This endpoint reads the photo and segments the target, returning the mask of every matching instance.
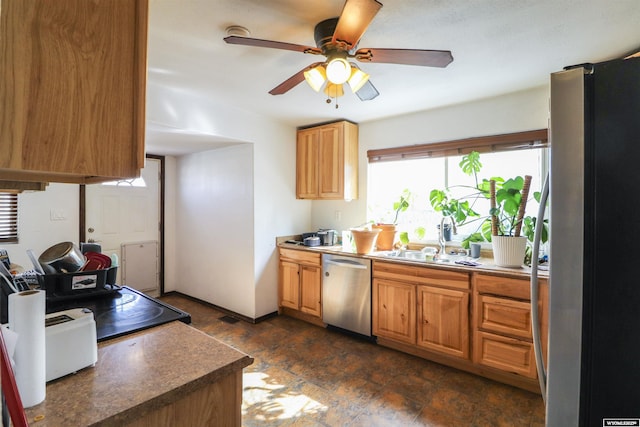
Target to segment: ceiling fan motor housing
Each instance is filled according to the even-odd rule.
[[[320,22],[315,26],[314,33],[314,37],[317,47],[321,49],[323,53],[328,46],[327,45],[331,43],[336,26],[339,18],[335,17],[336,18],[330,18]]]

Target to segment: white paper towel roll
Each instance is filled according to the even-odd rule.
[[[16,382],[23,406],[27,408],[38,404],[45,400],[46,391],[45,316],[45,291],[33,290],[10,294],[8,298],[8,314],[9,328],[18,334],[14,357],[15,365],[15,376]]]

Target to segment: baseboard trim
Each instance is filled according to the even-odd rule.
[[[278,312],[276,311],[267,314],[256,318],[252,318],[233,311],[217,305],[183,293],[178,291],[171,291],[163,293],[163,296],[167,296],[176,295],[199,303],[215,309],[224,313],[225,314],[243,321],[254,324],[259,323],[265,320],[278,316]]]

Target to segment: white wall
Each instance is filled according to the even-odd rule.
[[[24,192],[18,195],[19,205],[19,244],[0,244],[4,248],[8,250],[11,261],[22,266],[26,269],[32,269],[33,266],[26,253],[26,249],[32,249],[37,257],[50,246],[63,241],[69,241],[77,243],[79,238],[79,185],[73,184],[60,184],[52,183],[47,186],[45,191],[31,192]],[[57,217],[65,217],[62,219],[51,220],[51,211],[55,211]]]
[[[165,290],[175,290],[193,296],[253,318],[259,317],[277,310],[277,257],[275,242],[276,236],[296,234],[310,229],[311,201],[295,200],[295,128],[278,123],[266,117],[259,116],[244,110],[216,104],[214,100],[202,98],[195,94],[174,91],[170,88],[154,87],[149,92],[147,118],[156,124],[248,143],[252,148],[252,170],[243,169],[241,174],[230,173],[224,177],[231,187],[244,186],[249,177],[253,190],[251,198],[252,210],[241,216],[253,233],[251,242],[245,241],[241,247],[234,246],[250,259],[251,265],[245,268],[251,275],[251,290],[246,282],[249,276],[242,276],[238,286],[228,285],[232,292],[223,299],[216,285],[193,286],[183,278],[183,265],[176,261],[175,274],[170,273],[171,267],[166,264]],[[176,176],[167,168],[166,182],[175,179],[174,191],[170,191],[168,184],[165,202],[169,206],[175,202],[176,230],[175,258],[188,260],[200,256],[179,231],[185,226],[181,211],[193,207],[181,205],[183,201],[198,206],[194,198],[184,196],[182,192],[190,192],[190,182],[183,174],[185,168],[193,166],[194,159],[199,154],[176,157]],[[234,222],[236,212],[231,210],[215,210],[207,205],[208,212],[201,212],[201,218],[206,216],[209,221]],[[225,163],[229,154],[224,148],[201,153],[213,164]],[[207,179],[217,179],[218,175],[214,167],[196,166]],[[212,257],[220,255],[217,251],[207,249]],[[168,239],[165,257],[171,251]],[[165,233],[171,234],[168,228],[173,226],[167,222]]]
[[[313,201],[311,224],[313,229],[323,227],[344,230],[360,225],[366,221],[367,191],[367,150],[452,140],[465,138],[524,131],[544,128],[548,127],[548,104],[549,90],[547,86],[453,106],[359,124],[359,199],[351,202],[337,201]],[[341,221],[336,220],[335,211],[341,211]]]
[[[176,202],[178,209],[176,213],[176,262],[178,267],[176,288],[182,292],[242,314],[253,317],[255,302],[253,266],[254,231],[253,226],[253,148],[251,144],[245,144],[179,157],[177,164],[176,179],[178,190]]]

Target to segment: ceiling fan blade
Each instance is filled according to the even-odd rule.
[[[322,53],[320,49],[313,47],[290,43],[267,40],[236,36],[228,36],[223,39],[226,43],[231,44],[270,48],[294,51],[305,53],[320,54]]]
[[[355,47],[373,19],[382,6],[382,4],[375,0],[346,0],[345,4],[342,11],[335,29],[332,40],[333,43],[342,42],[348,44],[348,50]]]
[[[453,61],[453,57],[450,51],[440,50],[401,49],[396,49],[362,48],[357,51],[355,55],[356,59],[363,62],[387,63],[426,66],[443,68]]]
[[[279,95],[283,94],[287,92],[305,80],[304,72],[313,68],[318,65],[322,64],[322,62],[316,62],[306,67],[295,74],[270,91],[268,92],[272,95]]]
[[[359,100],[363,101],[371,100],[375,98],[380,94],[377,90],[373,85],[369,79],[355,94],[361,99]]]

